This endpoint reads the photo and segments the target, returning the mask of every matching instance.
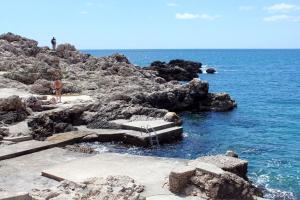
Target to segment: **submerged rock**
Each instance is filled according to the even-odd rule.
[[[225,155],[231,157],[238,158],[238,154],[237,154],[233,151],[232,150],[228,150]]]
[[[212,68],[207,68],[206,71],[208,74],[214,74],[216,71],[216,69]]]

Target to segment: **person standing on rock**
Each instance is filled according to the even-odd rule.
[[[51,41],[53,51],[54,50],[55,52],[56,46],[56,40],[54,36]]]
[[[57,78],[56,78],[53,83],[53,87],[55,91],[56,98],[56,102],[61,103],[61,99],[63,84],[61,80]]]

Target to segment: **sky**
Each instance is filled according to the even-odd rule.
[[[0,0],[0,33],[11,32],[37,40],[40,46],[49,46],[52,36],[56,37],[58,43],[72,43],[79,49],[195,49],[220,48],[224,49],[239,48],[300,48],[300,0]]]

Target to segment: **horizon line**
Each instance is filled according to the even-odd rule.
[[[90,48],[92,49],[82,48],[84,49],[79,49],[77,50],[84,51],[89,50],[87,51],[94,50],[104,50],[102,51],[109,50],[300,50],[300,48],[135,48],[99,48],[100,49]]]

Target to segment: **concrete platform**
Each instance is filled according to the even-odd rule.
[[[32,153],[51,148],[59,146],[63,146],[67,144],[71,144],[92,133],[88,132],[78,132],[74,131],[76,132],[71,132],[59,134],[54,135],[48,138],[47,141],[40,141],[32,140],[21,142],[0,148],[0,160],[3,160],[12,158]]]
[[[157,136],[160,144],[172,142],[176,140],[181,139],[183,130],[182,127],[180,127],[176,126],[164,129],[154,132],[149,133],[132,130],[114,129],[91,129],[87,128],[84,126],[79,126],[81,127],[76,127],[81,131],[86,131],[91,132],[98,135],[98,137],[97,141],[102,142],[121,141],[126,144],[129,144],[137,146],[150,146],[152,137],[153,137]]]
[[[147,132],[149,129],[152,133],[152,128],[155,132],[156,131],[169,128],[172,127],[174,127],[176,125],[172,122],[167,122],[163,120],[144,121],[131,121],[131,122],[124,120],[116,120],[112,122],[114,122],[121,125],[123,129],[129,130],[133,130],[143,132]]]
[[[55,134],[51,136],[46,139],[46,142],[50,142],[58,144],[63,144],[61,145],[70,144],[76,142],[76,141],[80,141],[80,139],[88,135],[93,134],[93,132],[85,131],[74,131],[70,132],[67,132],[63,133]]]
[[[32,140],[28,141],[22,142],[15,144],[9,145],[1,148],[0,151],[0,160],[3,160],[12,158],[32,153],[43,150],[51,148],[55,146],[55,143],[49,142],[44,142]]]
[[[111,153],[105,153],[94,156],[73,161],[50,168],[43,171],[41,175],[57,180],[70,180],[76,182],[80,182],[92,177],[106,177],[110,175],[126,175],[134,179],[138,182],[146,186],[146,191],[142,194],[148,197],[162,195],[169,195],[174,196],[168,189],[166,183],[167,183],[169,174],[175,166],[184,166],[187,164],[187,160],[183,160],[167,158],[162,158],[119,154]]]
[[[28,193],[24,192],[1,192],[0,190],[0,200],[32,200],[32,199],[29,195]]]
[[[15,143],[20,142],[31,140],[32,140],[32,136],[19,136],[17,137],[5,137],[2,139],[6,141],[17,142]]]
[[[86,157],[91,156],[90,154],[86,154],[82,153],[69,151],[61,148],[53,148],[38,152],[6,160],[0,161],[0,190],[9,191],[11,195],[21,192],[30,192],[32,188],[37,188],[41,189],[48,188],[52,187],[58,184],[57,181],[50,179],[41,176],[41,172],[46,169],[61,164]]]

